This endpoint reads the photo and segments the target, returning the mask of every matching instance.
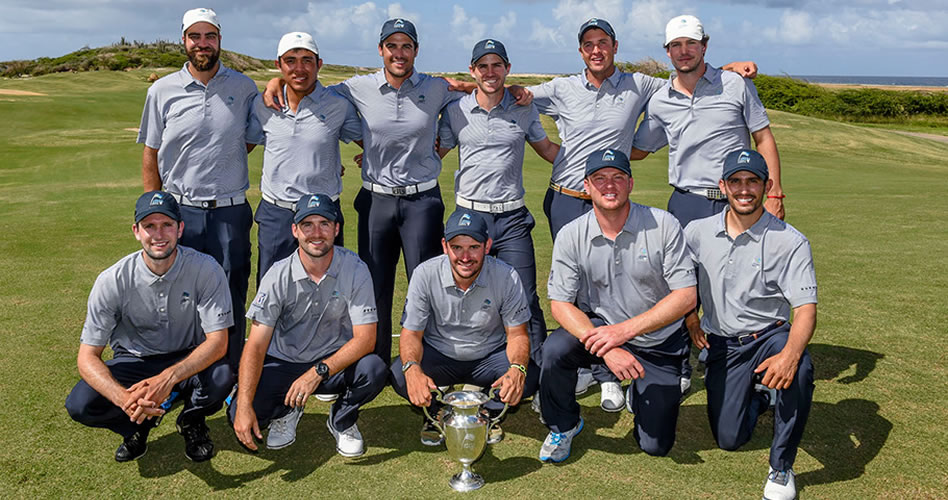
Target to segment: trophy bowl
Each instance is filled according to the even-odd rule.
[[[456,391],[437,399],[449,407],[441,422],[431,417],[426,407],[422,407],[426,416],[444,436],[449,456],[462,465],[462,471],[452,477],[449,483],[455,491],[471,491],[484,486],[484,478],[472,471],[472,464],[481,457],[486,447],[489,428],[498,423],[507,410],[508,406],[494,419],[489,419],[481,408],[491,398],[483,392],[467,391]]]

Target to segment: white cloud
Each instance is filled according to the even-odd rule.
[[[499,38],[506,38],[512,36],[512,30],[516,25],[517,21],[517,17],[516,13],[512,11],[509,11],[503,15],[493,27],[494,35]]]
[[[477,42],[481,40],[485,37],[486,29],[486,25],[477,18],[470,17],[462,7],[458,5],[453,5],[453,17],[450,24],[454,31],[456,38],[464,48],[471,48]]]

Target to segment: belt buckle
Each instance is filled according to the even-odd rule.
[[[723,194],[719,188],[708,188],[706,191],[706,197],[710,199],[718,200],[724,198]]]
[[[500,213],[504,212],[504,204],[505,203],[502,202],[498,203],[491,203],[490,206],[490,212],[495,213]]]
[[[399,187],[395,187],[391,188],[392,190],[392,194],[402,196],[407,194],[407,187],[397,186]]]
[[[213,209],[217,207],[217,203],[216,200],[210,200],[208,201],[202,201],[201,204],[202,208],[209,209]]]
[[[739,345],[744,346],[742,345],[748,344],[752,342],[758,338],[758,333],[753,333],[741,336],[737,338]]]

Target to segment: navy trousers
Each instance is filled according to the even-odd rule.
[[[507,357],[505,345],[483,358],[475,360],[465,361],[456,360],[444,355],[437,350],[423,343],[423,355],[420,365],[425,374],[431,378],[437,386],[461,384],[470,384],[488,388],[509,370],[510,362]],[[396,393],[408,401],[409,399],[405,377],[401,369],[402,363],[400,356],[391,363],[391,374],[392,386]],[[540,368],[531,360],[527,367],[527,374],[524,384],[522,399],[528,398],[536,392],[539,384]],[[504,405],[498,398],[494,398],[485,405],[488,410],[499,411]],[[439,410],[442,404],[433,399],[428,411],[432,416]]]
[[[727,450],[736,450],[751,438],[758,417],[766,404],[756,392],[753,387],[759,376],[755,377],[754,370],[764,360],[779,353],[788,341],[790,324],[783,324],[749,343],[741,345],[734,339],[713,335],[707,335],[710,345],[705,378],[708,402],[708,414],[712,432],[719,446]],[[789,388],[777,391],[774,421],[774,432],[769,462],[775,470],[786,470],[793,465],[811,407],[814,389],[813,366],[808,350],[801,357],[795,377]]]
[[[276,262],[290,256],[298,247],[298,242],[292,234],[291,226],[294,221],[295,212],[289,209],[279,207],[265,200],[261,200],[253,217],[258,226],[258,256],[257,285],[272,265]],[[333,243],[338,246],[344,246],[343,228],[344,222],[338,199],[335,203],[339,219],[340,231]]]
[[[630,389],[632,411],[635,415],[633,434],[640,448],[650,455],[663,456],[670,451],[674,443],[681,396],[679,384],[682,359],[688,355],[687,333],[684,327],[659,345],[645,348],[626,345],[621,347],[635,355],[645,372],[642,378],[632,381]],[[577,368],[604,364],[603,359],[588,352],[581,342],[563,328],[559,328],[550,335],[543,348],[544,361],[541,371],[540,397],[543,418],[554,432],[564,432],[575,427],[580,419],[580,407],[573,392],[577,377]],[[592,321],[597,327],[605,323],[599,318]]]
[[[392,305],[395,281],[395,274],[400,249],[404,254],[404,264],[409,281],[415,267],[422,262],[443,253],[441,242],[444,232],[444,206],[439,189],[437,187],[414,195],[398,196],[381,194],[361,189],[353,202],[358,215],[358,255],[367,265],[372,277],[378,314],[378,323],[375,353],[387,363],[392,357]]]
[[[331,415],[333,428],[339,431],[347,429],[357,422],[360,408],[374,399],[386,385],[388,373],[386,363],[376,355],[370,353],[348,367],[320,383],[315,392],[319,394],[340,394],[339,398],[332,404]],[[293,363],[268,355],[265,359],[252,404],[260,429],[266,428],[272,420],[285,416],[292,408],[284,404],[286,394],[293,382],[313,367],[315,363]],[[236,403],[232,403],[227,410],[232,423],[236,412]]]
[[[177,384],[173,390],[184,403],[184,407],[177,419],[178,425],[185,426],[202,421],[219,410],[234,385],[234,375],[226,359],[222,358],[201,372]],[[142,429],[154,427],[156,419],[149,419],[140,424],[130,421],[129,417],[122,409],[100,394],[82,379],[74,387],[65,401],[65,406],[70,416],[76,421],[86,426],[107,428],[125,438]],[[121,355],[105,362],[113,377],[121,384],[127,387],[145,379],[156,375],[188,355],[188,351],[139,358],[129,355]]]
[[[535,253],[532,231],[535,226],[535,220],[526,207],[515,210],[497,214],[478,212],[488,223],[489,236],[492,240],[491,255],[505,262],[516,270],[522,283],[527,298],[530,304],[531,318],[527,326],[531,344],[531,359],[539,365],[541,361],[540,349],[546,338],[546,327],[544,315],[538,299]],[[468,212],[474,211],[459,207],[458,210]]]
[[[245,309],[247,300],[248,282],[251,272],[251,248],[250,233],[253,223],[253,215],[249,202],[235,206],[206,209],[181,205],[182,219],[186,227],[179,243],[210,255],[223,267],[228,280],[233,307],[234,326],[229,329],[227,359],[236,375],[246,335]]]

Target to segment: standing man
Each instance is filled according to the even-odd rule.
[[[468,383],[483,387],[499,388],[499,395],[486,404],[489,414],[498,415],[505,403],[513,406],[536,391],[540,369],[530,359],[530,340],[527,333],[527,322],[530,317],[529,306],[517,273],[508,265],[489,255],[491,244],[486,220],[477,212],[456,211],[449,217],[442,242],[444,253],[419,265],[410,283],[403,317],[399,356],[391,366],[393,389],[416,406],[429,406],[434,413],[440,404],[432,400],[431,392],[440,386]],[[425,419],[421,434],[422,445],[439,446],[444,439],[435,426]],[[487,443],[496,443],[503,439],[503,430],[494,425]]]
[[[773,191],[770,171],[762,154],[745,148],[726,155],[719,188],[727,197],[728,207],[722,213],[694,221],[685,228],[685,235],[697,265],[700,297],[704,314],[700,321],[694,311],[685,319],[694,345],[707,348],[709,353],[705,378],[710,425],[718,445],[725,450],[736,450],[750,439],[758,417],[769,405],[775,408],[774,433],[770,454],[770,468],[764,490],[764,499],[785,500],[796,498],[795,476],[792,468],[811,406],[814,388],[812,362],[806,347],[815,331],[817,306],[817,286],[809,242],[800,232],[763,209],[765,194]],[[768,392],[754,391],[755,382],[767,386]]]
[[[180,394],[184,407],[177,419],[177,429],[185,438],[185,455],[194,462],[207,461],[215,455],[205,418],[220,409],[233,384],[233,373],[223,357],[227,351],[227,328],[233,324],[230,295],[223,270],[211,257],[177,244],[184,228],[178,204],[170,194],[153,190],[140,196],[135,206],[135,222],[131,230],[143,248],[125,257],[99,275],[90,293],[87,315],[81,336],[77,364],[81,378],[66,399],[66,409],[74,420],[90,427],[104,427],[124,437],[113,458],[119,463],[134,460],[146,454],[148,433],[160,420],[166,409],[164,404],[172,394]],[[108,343],[115,356],[103,362],[102,355]]]
[[[540,347],[546,337],[546,326],[536,290],[536,267],[534,245],[531,233],[536,222],[524,204],[523,165],[525,140],[543,158],[552,163],[560,147],[548,140],[534,105],[517,106],[514,97],[503,88],[511,67],[504,45],[499,41],[489,39],[478,42],[474,47],[469,71],[478,86],[473,93],[449,104],[443,113],[439,129],[440,142],[439,153],[442,157],[453,147],[458,146],[459,168],[454,177],[457,208],[477,212],[486,221],[491,239],[490,254],[516,268],[530,304],[531,319],[528,328],[531,344],[531,359],[540,363]]]
[[[361,167],[363,185],[354,202],[358,217],[358,250],[360,258],[368,265],[374,283],[379,322],[375,352],[385,360],[391,359],[392,307],[396,269],[401,249],[408,279],[418,264],[441,253],[444,207],[437,181],[441,170],[441,159],[435,150],[438,116],[448,103],[461,97],[463,93],[449,91],[447,81],[415,71],[414,64],[419,44],[415,26],[408,20],[397,18],[386,21],[381,28],[378,49],[384,68],[375,74],[355,76],[331,88],[351,101],[361,116],[364,153]],[[268,103],[278,107],[273,96],[279,97],[280,80],[274,79],[268,85],[264,96]]]
[[[779,155],[766,111],[751,80],[734,73],[713,67],[704,60],[709,38],[698,18],[683,14],[668,21],[665,32],[665,49],[675,70],[666,87],[650,98],[645,118],[635,134],[631,159],[641,159],[665,146],[669,145],[669,183],[674,189],[668,202],[668,211],[677,217],[684,227],[693,220],[714,215],[729,205],[718,187],[722,167],[721,160],[729,152],[749,147],[752,137],[760,154],[766,158],[773,187],[766,195],[765,208],[782,220],[784,214]]]
[[[306,193],[328,193],[337,209],[340,228],[335,244],[343,247],[343,221],[339,201],[342,188],[339,141],[362,141],[362,129],[357,113],[349,101],[323,86],[317,79],[322,63],[314,37],[306,33],[292,32],[284,35],[279,42],[276,65],[280,70],[285,83],[282,89],[285,105],[282,110],[274,110],[265,106],[259,96],[255,102],[255,113],[263,128],[265,143],[261,189],[262,198],[255,215],[258,226],[258,284],[272,264],[291,255],[297,247],[297,240],[291,232],[296,201]]]
[[[683,359],[690,350],[682,317],[696,306],[694,268],[678,221],[666,211],[629,202],[633,182],[628,158],[621,151],[608,149],[591,153],[586,164],[585,188],[592,198],[593,210],[566,225],[555,241],[549,283],[552,315],[562,326],[551,334],[544,345],[540,392],[543,418],[551,429],[539,452],[540,461],[561,462],[569,457],[572,438],[582,430],[584,423],[574,396],[561,388],[575,385],[578,368],[604,364],[620,380],[633,379],[626,395],[626,406],[635,416],[633,434],[640,448],[650,455],[667,455],[674,443],[680,398],[679,381]]]
[[[335,439],[337,452],[346,457],[362,456],[365,444],[356,423],[360,407],[375,398],[387,383],[387,364],[373,353],[377,317],[368,267],[352,252],[332,244],[340,229],[337,206],[328,194],[307,194],[298,200],[291,230],[299,248],[290,256],[274,264],[264,277],[247,315],[253,322],[242,358],[240,380],[236,400],[227,411],[238,438],[250,451],[258,449],[253,438],[262,439],[261,428],[270,427],[266,442],[267,448],[280,449],[295,443],[297,426],[309,396],[315,393],[343,395],[331,406],[327,427]]]
[[[185,12],[182,23],[182,38],[189,60],[180,71],[159,79],[148,89],[137,142],[144,144],[142,173],[145,191],[165,189],[180,203],[185,230],[181,240],[183,244],[210,255],[221,264],[227,276],[233,304],[234,326],[230,329],[227,358],[236,371],[246,332],[244,314],[251,263],[250,232],[253,222],[252,210],[244,193],[249,187],[247,153],[264,139],[251,104],[258,93],[255,83],[247,77],[220,64],[220,24],[213,9],[198,8]]]

